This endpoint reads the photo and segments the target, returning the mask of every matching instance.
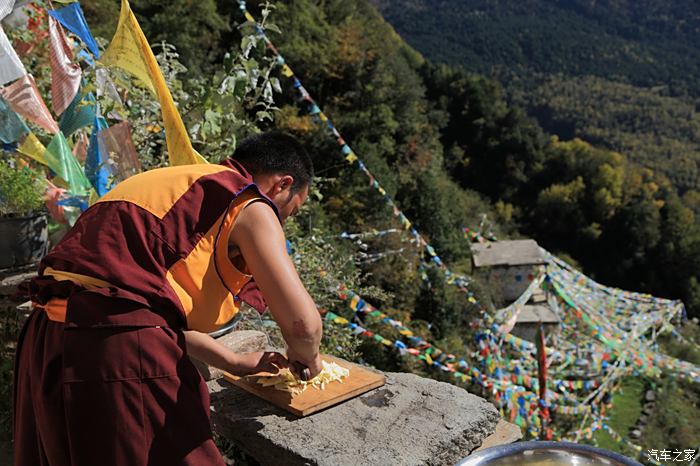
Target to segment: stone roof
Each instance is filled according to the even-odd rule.
[[[559,323],[559,318],[547,305],[526,304],[523,308],[520,313],[517,320],[517,324],[528,324],[541,322],[545,324],[555,324]]]
[[[502,266],[531,265],[538,265],[545,264],[546,260],[537,243],[531,239],[522,240],[500,241],[483,244],[479,243],[475,243],[471,245],[474,267]]]

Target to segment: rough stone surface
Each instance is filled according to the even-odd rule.
[[[267,336],[262,332],[250,330],[245,330],[241,331],[234,331],[217,339],[217,341],[233,351],[239,353],[245,353],[265,350],[268,342]],[[191,359],[206,381],[212,380],[223,376],[223,372],[220,370],[195,359]]]
[[[5,296],[13,296],[17,291],[17,287],[23,282],[34,277],[36,274],[36,265],[30,265],[17,268],[0,270],[0,295]]]
[[[497,425],[494,433],[485,439],[481,445],[474,451],[479,451],[496,446],[512,443],[522,439],[522,430],[516,425],[501,419]]]
[[[485,438],[494,433],[500,417],[495,407],[486,401],[456,386],[404,373],[386,373],[387,384],[354,399],[304,418],[298,418],[238,388],[222,379],[208,382],[212,404],[212,419],[216,432],[236,443],[263,465],[339,465],[348,466],[374,464],[409,465],[453,465],[481,445]]]

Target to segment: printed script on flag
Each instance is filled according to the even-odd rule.
[[[134,76],[158,97],[161,107],[165,129],[167,146],[171,165],[177,165],[201,163],[207,163],[205,159],[193,148],[185,127],[174,102],[155,57],[131,9],[127,0],[122,0],[121,11],[117,30],[107,50],[101,58],[104,64],[121,68]]]

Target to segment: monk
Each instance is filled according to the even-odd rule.
[[[316,307],[304,287],[287,252],[282,225],[285,219],[296,214],[307,198],[313,175],[312,162],[303,147],[288,134],[274,132],[257,135],[242,141],[231,158],[221,164],[179,166],[152,170],[126,179],[82,214],[72,229],[40,263],[39,274],[29,286],[34,308],[22,331],[17,348],[14,408],[14,462],[15,466],[180,465],[225,465],[213,441],[209,421],[209,400],[207,388],[188,355],[235,374],[246,374],[289,367],[301,378],[311,378],[322,370],[318,349],[323,327]],[[263,310],[267,304],[288,345],[286,357],[277,353],[235,354],[207,335],[231,320],[244,300]]]

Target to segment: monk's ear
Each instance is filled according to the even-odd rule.
[[[277,189],[277,193],[283,192],[283,191],[291,189],[292,186],[294,182],[294,178],[290,175],[284,175],[277,181],[276,185]]]

